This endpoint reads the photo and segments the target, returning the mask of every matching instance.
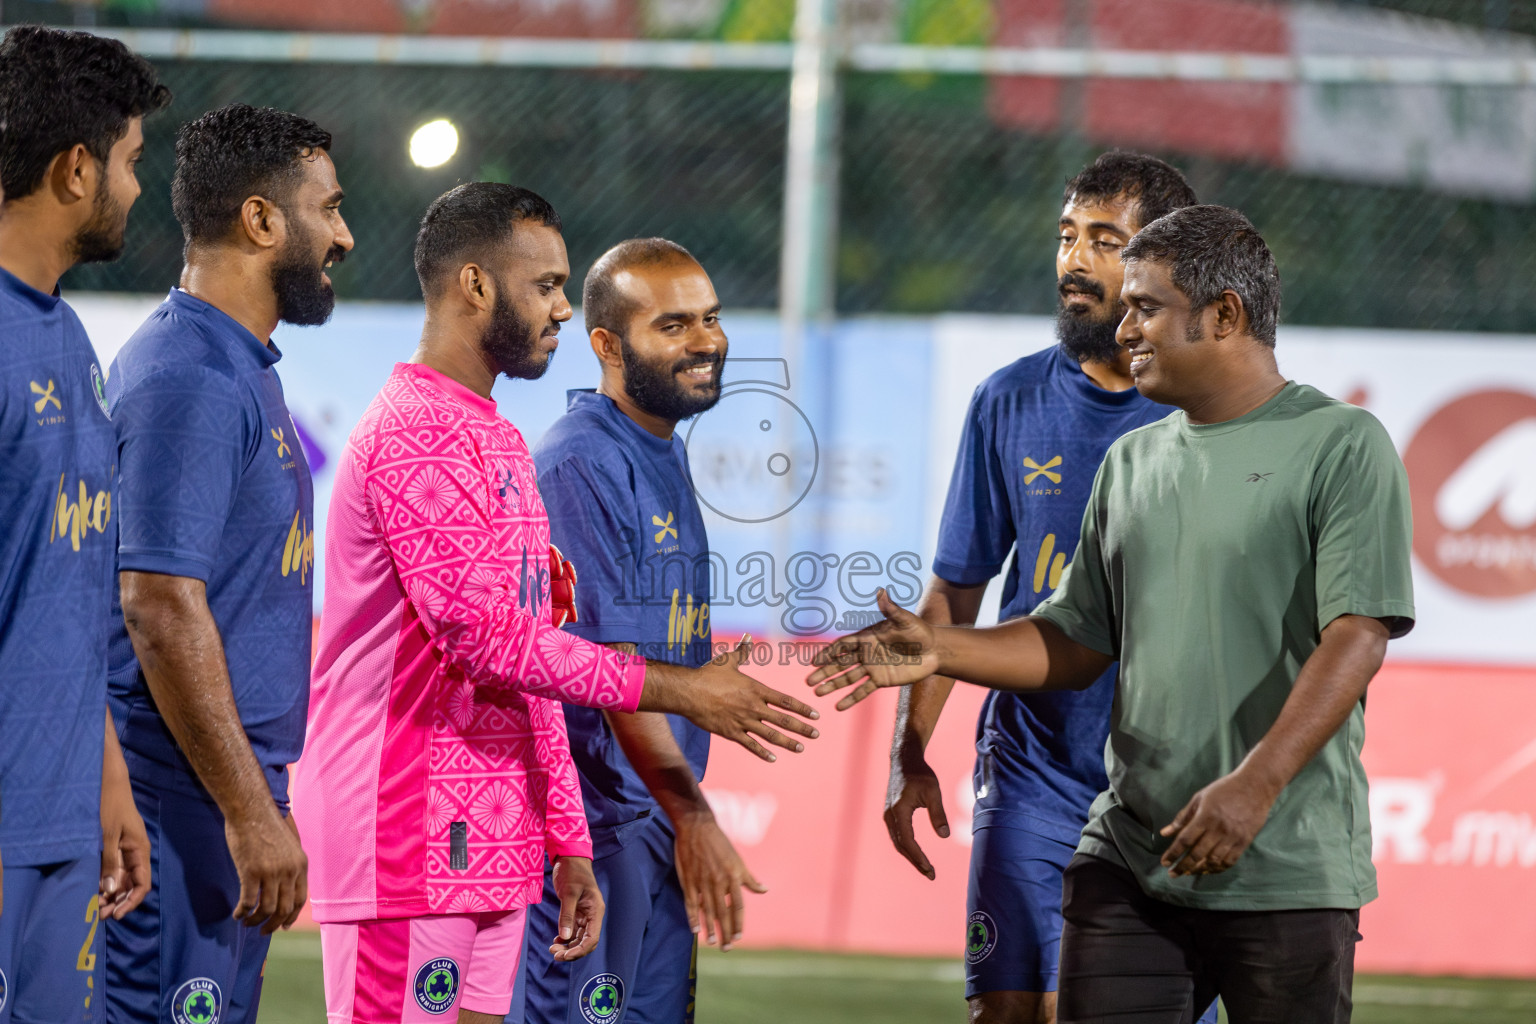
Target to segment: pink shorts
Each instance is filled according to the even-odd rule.
[[[524,938],[525,910],[517,911],[321,924],[322,957],[328,1021],[332,1024],[421,1024],[443,1020],[454,1021],[460,1008],[501,1017],[508,1012]]]

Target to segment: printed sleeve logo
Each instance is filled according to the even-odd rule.
[[[90,372],[93,396],[104,415],[110,415],[105,394],[104,381],[100,368],[96,363],[92,362]]]
[[[1022,462],[1026,469],[1032,471],[1025,474],[1024,483],[1028,485],[1034,483],[1036,479],[1044,475],[1051,483],[1061,484],[1062,474],[1053,470],[1062,465],[1063,461],[1062,456],[1058,454],[1043,464],[1038,463],[1030,457],[1025,457]]]
[[[624,984],[621,978],[612,973],[602,973],[588,980],[581,990],[579,1006],[584,1019],[591,1024],[609,1024],[620,1019],[624,1001]]]
[[[983,911],[978,910],[972,913],[968,919],[966,938],[966,959],[968,963],[975,964],[985,960],[995,948],[997,937],[997,930],[992,918]]]
[[[669,536],[674,540],[678,539],[678,532],[674,525],[674,512],[668,511],[665,521],[658,515],[651,516],[652,524],[660,528],[653,536],[654,542],[659,544],[663,542],[663,538]]]
[[[459,991],[460,971],[455,961],[449,958],[438,958],[424,963],[416,973],[414,983],[414,995],[419,1006],[428,1013],[438,1015],[445,1013],[453,1007]]]
[[[174,1024],[217,1024],[221,1016],[222,1004],[220,988],[212,979],[200,977],[182,983],[175,993],[171,1007]]]

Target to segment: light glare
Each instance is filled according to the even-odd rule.
[[[457,151],[460,136],[454,124],[446,119],[438,119],[421,125],[411,136],[409,144],[410,158],[417,167],[434,168],[445,164]]]

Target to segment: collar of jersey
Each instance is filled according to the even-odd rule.
[[[32,287],[4,269],[0,267],[0,291],[37,308],[41,312],[51,312],[56,309],[61,299],[57,287],[52,295],[43,293]]]
[[[1054,350],[1056,368],[1060,379],[1069,391],[1093,404],[1110,409],[1125,409],[1143,399],[1135,387],[1120,391],[1112,391],[1102,388],[1092,381],[1076,362],[1062,351],[1059,345]]]
[[[1194,424],[1189,422],[1187,414],[1180,409],[1178,422],[1182,432],[1189,437],[1209,437],[1239,429],[1251,423],[1268,417],[1290,402],[1300,391],[1300,386],[1288,379],[1283,387],[1272,397],[1259,406],[1240,416],[1230,420],[1208,424]]]
[[[249,354],[259,367],[269,367],[276,364],[283,356],[274,343],[270,346],[259,339],[242,324],[217,307],[177,287],[172,287],[166,302],[175,308],[180,314],[199,318],[219,333],[240,341],[240,350]]]
[[[465,406],[480,417],[491,420],[500,419],[494,398],[483,397],[452,378],[425,364],[400,362],[395,364],[394,373],[413,377],[430,384]]]
[[[657,454],[663,455],[671,452],[677,439],[675,431],[672,439],[662,439],[642,427],[627,415],[608,397],[599,393],[594,389],[572,389],[567,391],[568,413],[586,408],[612,424],[627,437]]]

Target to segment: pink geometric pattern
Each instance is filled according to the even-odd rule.
[[[310,880],[316,920],[335,921],[521,907],[540,898],[545,854],[591,856],[591,843],[559,702],[633,712],[643,687],[644,659],[617,653],[556,629],[549,619],[548,526],[531,459],[519,431],[495,412],[495,405],[421,364],[399,364],[352,434],[338,469],[328,524],[326,589],[310,706],[308,748],[296,774],[294,804],[311,862]],[[452,824],[465,827],[467,867],[453,867]]]

